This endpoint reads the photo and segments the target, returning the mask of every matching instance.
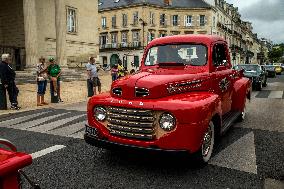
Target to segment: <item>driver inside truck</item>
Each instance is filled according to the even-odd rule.
[[[183,59],[179,56],[178,52],[178,48],[174,45],[167,45],[165,46],[160,46],[158,49],[158,63],[169,63],[167,62],[174,63],[184,63]]]

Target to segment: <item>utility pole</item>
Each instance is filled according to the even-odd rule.
[[[145,45],[144,47],[145,38],[144,35],[145,37],[144,32],[145,32],[144,29],[146,25],[147,27],[147,23],[141,18],[139,20],[140,24],[141,22],[142,28],[142,46],[144,50]]]

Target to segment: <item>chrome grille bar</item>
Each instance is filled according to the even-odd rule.
[[[110,123],[124,126],[138,127],[141,128],[151,128],[153,127],[153,123],[143,122],[134,122],[122,120],[118,119],[108,118],[108,120]]]
[[[110,132],[110,134],[114,135],[128,138],[132,138],[146,140],[151,140],[155,138],[155,136],[154,123],[155,119],[151,110],[131,109],[115,107],[108,107],[107,110],[107,118],[108,124],[107,126]]]
[[[130,133],[113,130],[110,130],[110,133],[114,135],[121,136],[129,138],[133,138],[150,140],[154,139],[155,136],[153,135],[148,135],[140,134]]]
[[[153,134],[154,130],[154,129],[137,128],[133,127],[129,127],[123,126],[112,124],[108,124],[108,127],[113,130],[121,131],[125,132],[129,132],[137,134]]]
[[[127,114],[129,115],[144,116],[153,116],[152,111],[150,110],[143,110],[133,109],[117,108],[113,107],[109,107],[109,109],[108,110],[113,113]]]
[[[154,117],[137,116],[129,115],[114,113],[108,113],[108,116],[111,118],[115,119],[119,119],[133,121],[137,121],[141,122],[139,121],[148,122],[152,122],[154,121]]]

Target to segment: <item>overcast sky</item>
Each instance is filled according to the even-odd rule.
[[[252,22],[254,30],[252,32],[257,33],[259,38],[263,38],[262,37],[270,39],[275,43],[284,43],[284,0],[225,0],[229,3],[234,4],[235,7],[239,7],[239,11],[241,15],[243,20]]]

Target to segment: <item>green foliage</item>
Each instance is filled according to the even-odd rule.
[[[282,43],[283,44],[274,45],[272,51],[271,50],[268,54],[268,56],[271,62],[283,62],[284,64],[284,44]]]

